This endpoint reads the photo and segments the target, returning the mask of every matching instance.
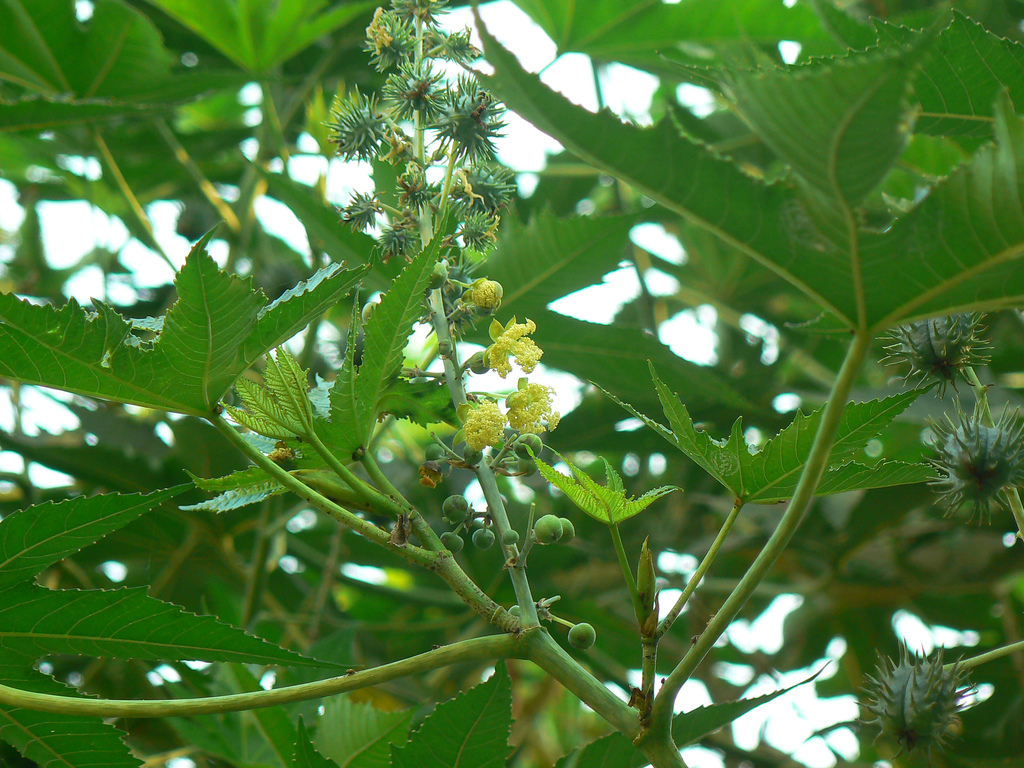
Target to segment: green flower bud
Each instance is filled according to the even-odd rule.
[[[480,549],[487,549],[491,547],[495,540],[494,532],[487,528],[482,528],[475,530],[472,536],[472,541],[475,546]]]
[[[520,536],[518,532],[514,530],[507,530],[502,534],[501,541],[503,546],[511,546],[517,544],[520,538]]]
[[[562,534],[559,539],[560,542],[570,542],[576,535],[574,524],[567,518],[562,517],[563,518],[558,518],[562,525]]]
[[[447,454],[443,447],[436,443],[432,443],[425,448],[424,457],[426,461],[435,461],[435,462],[444,460]]]
[[[466,361],[465,367],[473,373],[479,375],[486,373],[490,370],[486,357],[485,351],[478,351]]]
[[[514,451],[519,458],[526,460],[530,460],[539,455],[543,447],[543,442],[539,435],[535,434],[523,434],[516,439],[513,445]]]
[[[442,505],[442,514],[449,523],[456,524],[461,524],[469,517],[470,505],[463,495],[452,495],[445,499]]]
[[[521,617],[521,610],[519,605],[513,605],[508,611],[511,616],[517,617]]]
[[[463,451],[463,462],[470,466],[476,466],[482,458],[483,454],[481,450],[468,447]]]

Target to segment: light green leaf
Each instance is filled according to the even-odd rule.
[[[798,411],[792,423],[758,450],[745,442],[741,420],[737,419],[727,440],[716,440],[705,431],[696,429],[685,406],[658,377],[652,366],[652,376],[671,429],[665,427],[618,399],[613,399],[693,460],[743,502],[770,503],[783,501],[791,497],[804,466],[823,411],[823,407],[806,417]],[[928,479],[925,468],[892,462],[874,478],[873,469],[850,463],[854,454],[886,427],[921,394],[921,390],[911,390],[884,399],[848,404],[837,433],[827,470],[830,483],[816,490],[817,495],[861,488],[880,487],[896,484],[902,476],[910,483]]]
[[[219,494],[211,499],[191,505],[181,506],[182,511],[202,511],[223,512],[260,502],[268,498],[285,493],[287,489],[275,480],[271,479],[258,467],[251,467],[222,478],[206,480],[191,475],[197,485],[205,490],[220,490]]]
[[[269,348],[264,345],[298,329],[322,311],[322,306],[346,293],[359,273],[331,271],[305,292],[296,293],[264,310],[265,296],[251,287],[251,280],[228,275],[204,252],[209,234],[195,245],[175,281],[178,298],[165,317],[162,329],[152,344],[134,335],[132,326],[107,305],[97,302],[95,314],[85,311],[73,300],[59,310],[22,301],[10,294],[0,294],[0,374],[12,379],[106,399],[199,416],[214,413],[218,401],[235,379]]]
[[[624,491],[621,478],[603,456],[607,486],[601,486],[580,469],[563,457],[556,453],[571,471],[571,477],[561,474],[539,458],[535,458],[539,472],[547,481],[559,489],[583,512],[606,524],[615,525],[640,513],[658,499],[674,490],[682,490],[674,486],[663,486],[649,491],[638,498],[629,498]]]
[[[188,485],[180,485],[147,495],[106,494],[76,498],[57,503],[47,502],[12,513],[0,520],[0,592],[19,582],[29,581],[51,565],[124,526],[164,502],[187,489]]]
[[[129,752],[122,731],[98,718],[54,714],[4,706],[0,706],[0,738],[18,750],[24,756],[44,768],[136,768],[143,764]],[[0,682],[19,689],[54,695],[81,696],[78,692],[31,668],[27,659],[22,667],[8,661],[0,664]]]
[[[493,675],[486,681],[437,706],[433,712],[411,736],[407,744],[401,748],[391,745],[392,767],[397,768],[504,768],[510,752],[508,742],[511,726],[511,684],[504,664],[499,663]]]
[[[339,768],[390,768],[390,745],[399,746],[405,743],[414,711],[385,712],[377,709],[366,703],[354,702],[347,696],[336,696],[325,702],[323,715],[318,719],[315,742],[319,752],[333,760]]]
[[[104,657],[167,660],[233,661],[243,663],[321,666],[325,664],[276,646],[208,616],[191,614],[176,606],[148,597],[145,588],[126,588],[114,590],[50,590],[27,584],[19,584],[0,591],[0,644],[6,651],[33,658],[53,653]]]
[[[291,57],[320,38],[347,24],[375,6],[370,2],[354,2],[336,5],[325,10],[326,0],[282,0],[272,3],[237,0],[211,0],[201,3],[190,0],[148,0],[154,5],[188,28],[241,67],[255,74],[262,74]]]

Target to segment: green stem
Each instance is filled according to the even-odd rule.
[[[104,717],[146,718],[213,714],[254,709],[309,700],[374,686],[396,679],[459,663],[507,658],[515,655],[516,639],[508,635],[495,635],[458,642],[389,664],[324,680],[277,689],[219,696],[162,701],[156,700],[105,700],[38,693],[0,685],[0,704],[9,706],[59,714]]]
[[[384,474],[370,451],[366,451],[360,460],[376,487],[397,504],[404,509],[421,543],[426,549],[437,552],[446,549],[441,542],[439,537],[419,512],[400,492],[388,479]]]
[[[631,600],[638,623],[642,623],[647,614],[640,598],[636,582],[633,576],[618,528],[617,524],[611,523],[609,527],[618,561],[623,577],[631,596]]]
[[[672,608],[658,626],[654,637],[660,638],[669,631],[683,608],[710,567],[737,517],[744,503],[742,499],[736,499],[731,511],[707,553],[690,579]]]
[[[457,408],[467,402],[457,346],[451,334],[440,288],[429,292],[429,302],[434,330],[440,346],[446,342],[451,353],[442,357],[445,375],[453,403]],[[498,542],[504,542],[505,532],[511,529],[494,473],[484,460],[474,470],[480,484],[497,532]],[[523,628],[536,627],[539,623],[535,602],[524,567],[513,567],[508,569],[521,615]],[[517,562],[521,552],[515,544],[507,545],[500,543],[507,562]]]
[[[944,669],[950,670],[955,666],[966,669],[970,669],[990,661],[993,661],[1018,651],[1024,650],[1024,641],[1019,641],[978,655],[973,657],[944,665]]]
[[[850,391],[871,345],[872,336],[863,329],[855,332],[825,407],[806,462],[791,500],[776,529],[755,560],[689,651],[666,679],[656,698],[652,714],[651,737],[656,739],[670,733],[675,699],[679,690],[725,631],[788,544],[811,505],[815,491],[826,468],[832,447],[843,416]]]

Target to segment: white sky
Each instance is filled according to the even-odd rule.
[[[825,740],[810,735],[824,726],[858,717],[854,697],[823,700],[814,697],[813,685],[805,685],[736,721],[733,727],[738,744],[753,749],[761,738],[813,768],[832,766],[836,761],[828,745],[849,760],[857,756],[857,740],[847,728],[834,731]],[[174,273],[163,260],[129,236],[124,226],[82,203],[49,203],[40,206],[44,242],[50,263],[57,268],[72,265],[97,245],[121,252],[124,263],[135,272],[142,287],[169,282]],[[556,47],[543,31],[513,4],[504,0],[482,6],[482,19],[501,42],[514,51],[526,69],[543,72],[542,81],[584,107],[595,111],[597,103],[589,58],[579,53],[557,57]],[[597,323],[609,323],[619,308],[639,294],[636,272],[622,265],[598,284],[553,303],[552,310]],[[499,143],[499,159],[520,173],[519,182],[524,192],[532,190],[549,154],[560,151],[560,145],[517,116],[509,114],[506,135]],[[679,313],[662,326],[659,337],[678,355],[705,365],[716,362],[715,310],[708,306]],[[607,105],[622,116],[649,125],[651,98],[659,82],[653,76],[626,66],[612,65],[602,71],[601,82]],[[782,643],[782,621],[801,601],[793,595],[779,597],[755,623],[737,622],[728,632],[729,641],[745,651],[775,652]],[[36,390],[24,389],[28,433],[74,429],[78,420]],[[929,650],[934,645],[979,642],[948,629],[928,627],[905,611],[894,619],[894,631],[913,647]],[[286,207],[266,197],[257,202],[257,214],[267,229],[307,254],[310,250],[301,224]],[[148,208],[158,241],[177,266],[183,263],[191,244],[173,232],[178,212],[176,204],[155,202]],[[342,203],[355,191],[372,187],[366,165],[330,161],[327,193],[331,202]],[[106,296],[99,268],[89,268],[68,282],[67,293],[84,303],[95,297],[127,303],[133,299],[131,287],[110,285]],[[678,240],[657,224],[641,224],[630,235],[635,243],[677,265],[687,258]],[[811,669],[790,672],[777,679],[753,679],[753,669],[732,665],[721,674],[748,686],[745,695],[759,695],[808,677],[825,663],[825,658]],[[288,171],[296,179],[312,184],[327,163],[310,137],[299,141],[310,154],[293,156]],[[0,180],[0,229],[16,231],[24,215],[10,183]],[[555,406],[565,412],[578,402],[579,386],[571,376],[548,374],[546,382],[556,386],[562,395]],[[699,681],[689,681],[676,703],[680,711],[710,703],[707,691]],[[720,768],[724,763],[715,753],[699,748],[687,748],[683,754],[691,768]],[[677,287],[675,279],[654,269],[648,276],[648,289],[655,295],[671,295]],[[710,109],[709,94],[703,89],[682,85],[678,95],[689,102]],[[41,486],[67,482],[65,477],[33,464],[30,478]],[[463,8],[448,15],[446,25],[451,29],[474,25],[471,12]],[[21,471],[20,459],[14,453],[0,453],[0,470]],[[73,171],[93,178],[100,172],[94,160],[71,165]],[[10,429],[14,420],[9,401],[0,402],[0,428]],[[515,383],[514,373],[505,383],[496,376],[477,385],[497,390]],[[836,659],[846,650],[838,637],[829,647],[828,658]],[[216,242],[210,252],[222,263],[227,253],[223,242]],[[800,51],[790,43],[783,53],[791,60]],[[674,563],[664,559],[658,563],[663,572],[672,570]],[[10,255],[10,247],[0,245],[0,262]],[[770,330],[758,326],[750,331],[770,335]],[[683,559],[681,572],[696,567]],[[672,596],[666,592],[661,601],[670,606]],[[821,677],[834,673],[835,663]]]

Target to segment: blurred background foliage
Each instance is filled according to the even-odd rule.
[[[216,225],[223,265],[247,275],[272,299],[329,261],[375,264],[359,300],[386,286],[400,265],[375,262],[372,238],[343,228],[328,192],[328,107],[334,94],[355,88],[367,94],[384,85],[362,46],[374,3],[99,0],[36,0],[0,6],[0,70],[0,184],[13,196],[4,220],[21,222],[0,235],[0,288],[61,305],[75,279],[98,270],[104,297],[128,318],[159,316],[173,300],[172,269],[184,257],[153,229],[159,204],[175,205],[177,234],[192,241]],[[817,310],[778,277],[563,152],[554,154],[506,215],[486,273],[505,284],[507,312],[536,319],[546,367],[578,377],[582,399],[551,436],[552,445],[584,465],[599,453],[621,469],[634,495],[666,482],[685,488],[622,527],[628,552],[649,536],[665,589],[681,589],[732,505],[710,478],[586,382],[593,381],[652,416],[661,413],[647,370],[648,358],[710,433],[724,436],[739,415],[754,444],[821,402],[843,357],[844,341],[809,325]],[[810,704],[773,710],[786,735],[719,731],[688,756],[694,766],[872,765],[892,754],[856,723],[852,700],[881,653],[892,655],[910,615],[924,622],[912,642],[946,644],[948,657],[1023,639],[1024,573],[1007,514],[986,528],[942,516],[925,486],[912,486],[822,498],[728,636],[686,689],[694,703],[738,698],[782,672],[832,666],[813,684],[822,700],[840,696],[842,714],[823,725]],[[483,622],[437,582],[284,496],[218,515],[166,506],[57,566],[45,577],[48,587],[148,586],[154,596],[218,616],[276,642],[359,668],[390,661],[483,631]],[[838,2],[827,0],[657,3],[611,0],[580,6],[570,0],[517,0],[563,54],[588,55],[602,102],[614,67],[628,64],[660,78],[650,111],[769,177],[779,161],[715,98],[697,109],[678,66],[782,58],[786,42],[799,44],[798,61],[875,42],[867,16],[922,26],[946,3],[929,0]],[[154,491],[195,475],[215,478],[245,465],[216,432],[199,420],[90,401],[1,382],[9,428],[0,433],[0,513],[80,493]],[[529,574],[539,596],[561,595],[559,615],[597,627],[597,646],[582,657],[597,673],[627,692],[640,662],[634,621],[606,530],[576,513],[537,476],[505,485],[513,521],[522,531],[529,506],[575,519],[575,542],[535,554]],[[1024,763],[1024,655],[1017,654],[974,671],[987,701],[964,713],[962,733],[945,759],[947,766],[1015,766]],[[246,714],[128,723],[133,748],[154,767],[182,757],[202,766],[279,764]],[[565,751],[603,732],[599,721],[528,664],[512,664],[516,714],[514,766],[549,766]],[[752,561],[782,512],[779,506],[747,506],[703,586],[661,649],[666,674]],[[54,657],[43,663],[59,677],[108,698],[147,698],[154,678],[172,692],[213,693],[237,689],[237,679],[215,670]],[[434,489],[417,482],[428,433],[405,422],[385,423],[374,446],[390,478],[440,527],[440,501],[467,488],[469,473],[453,471]],[[947,174],[984,139],[919,136],[874,195],[910,199],[921,184]],[[1024,382],[1024,322],[1018,311],[988,317],[994,354],[981,379],[997,383],[993,408],[1018,401]],[[422,708],[480,680],[482,668],[455,667],[353,696],[385,710]],[[607,326],[568,317],[547,307],[623,268],[640,279]],[[81,201],[124,226],[131,240],[89,232],[61,233],[97,243],[75,263],[46,247],[63,202]],[[929,394],[912,406],[863,456],[920,460],[927,419],[951,409],[952,391],[944,403]],[[303,363],[329,379],[341,355],[351,307],[338,306],[294,343]],[[967,0],[954,6],[999,36],[1020,39],[1024,2]],[[694,364],[659,341],[659,330],[682,317],[713,332],[713,359]],[[467,572],[505,606],[515,601],[496,550],[462,553]],[[16,52],[30,22],[42,31],[54,65],[19,71]],[[290,208],[305,228],[309,250],[273,232],[278,209],[256,215],[267,198]],[[880,398],[902,387],[891,370],[869,362],[854,398]],[[631,235],[642,225],[656,225],[682,245],[682,260],[645,250]],[[309,704],[295,707],[322,735],[331,729]],[[783,642],[762,636],[784,615]],[[302,163],[322,170],[317,180],[294,172]],[[2,746],[0,764],[27,764]],[[126,259],[128,243],[146,258]],[[197,490],[182,505],[207,498]]]

